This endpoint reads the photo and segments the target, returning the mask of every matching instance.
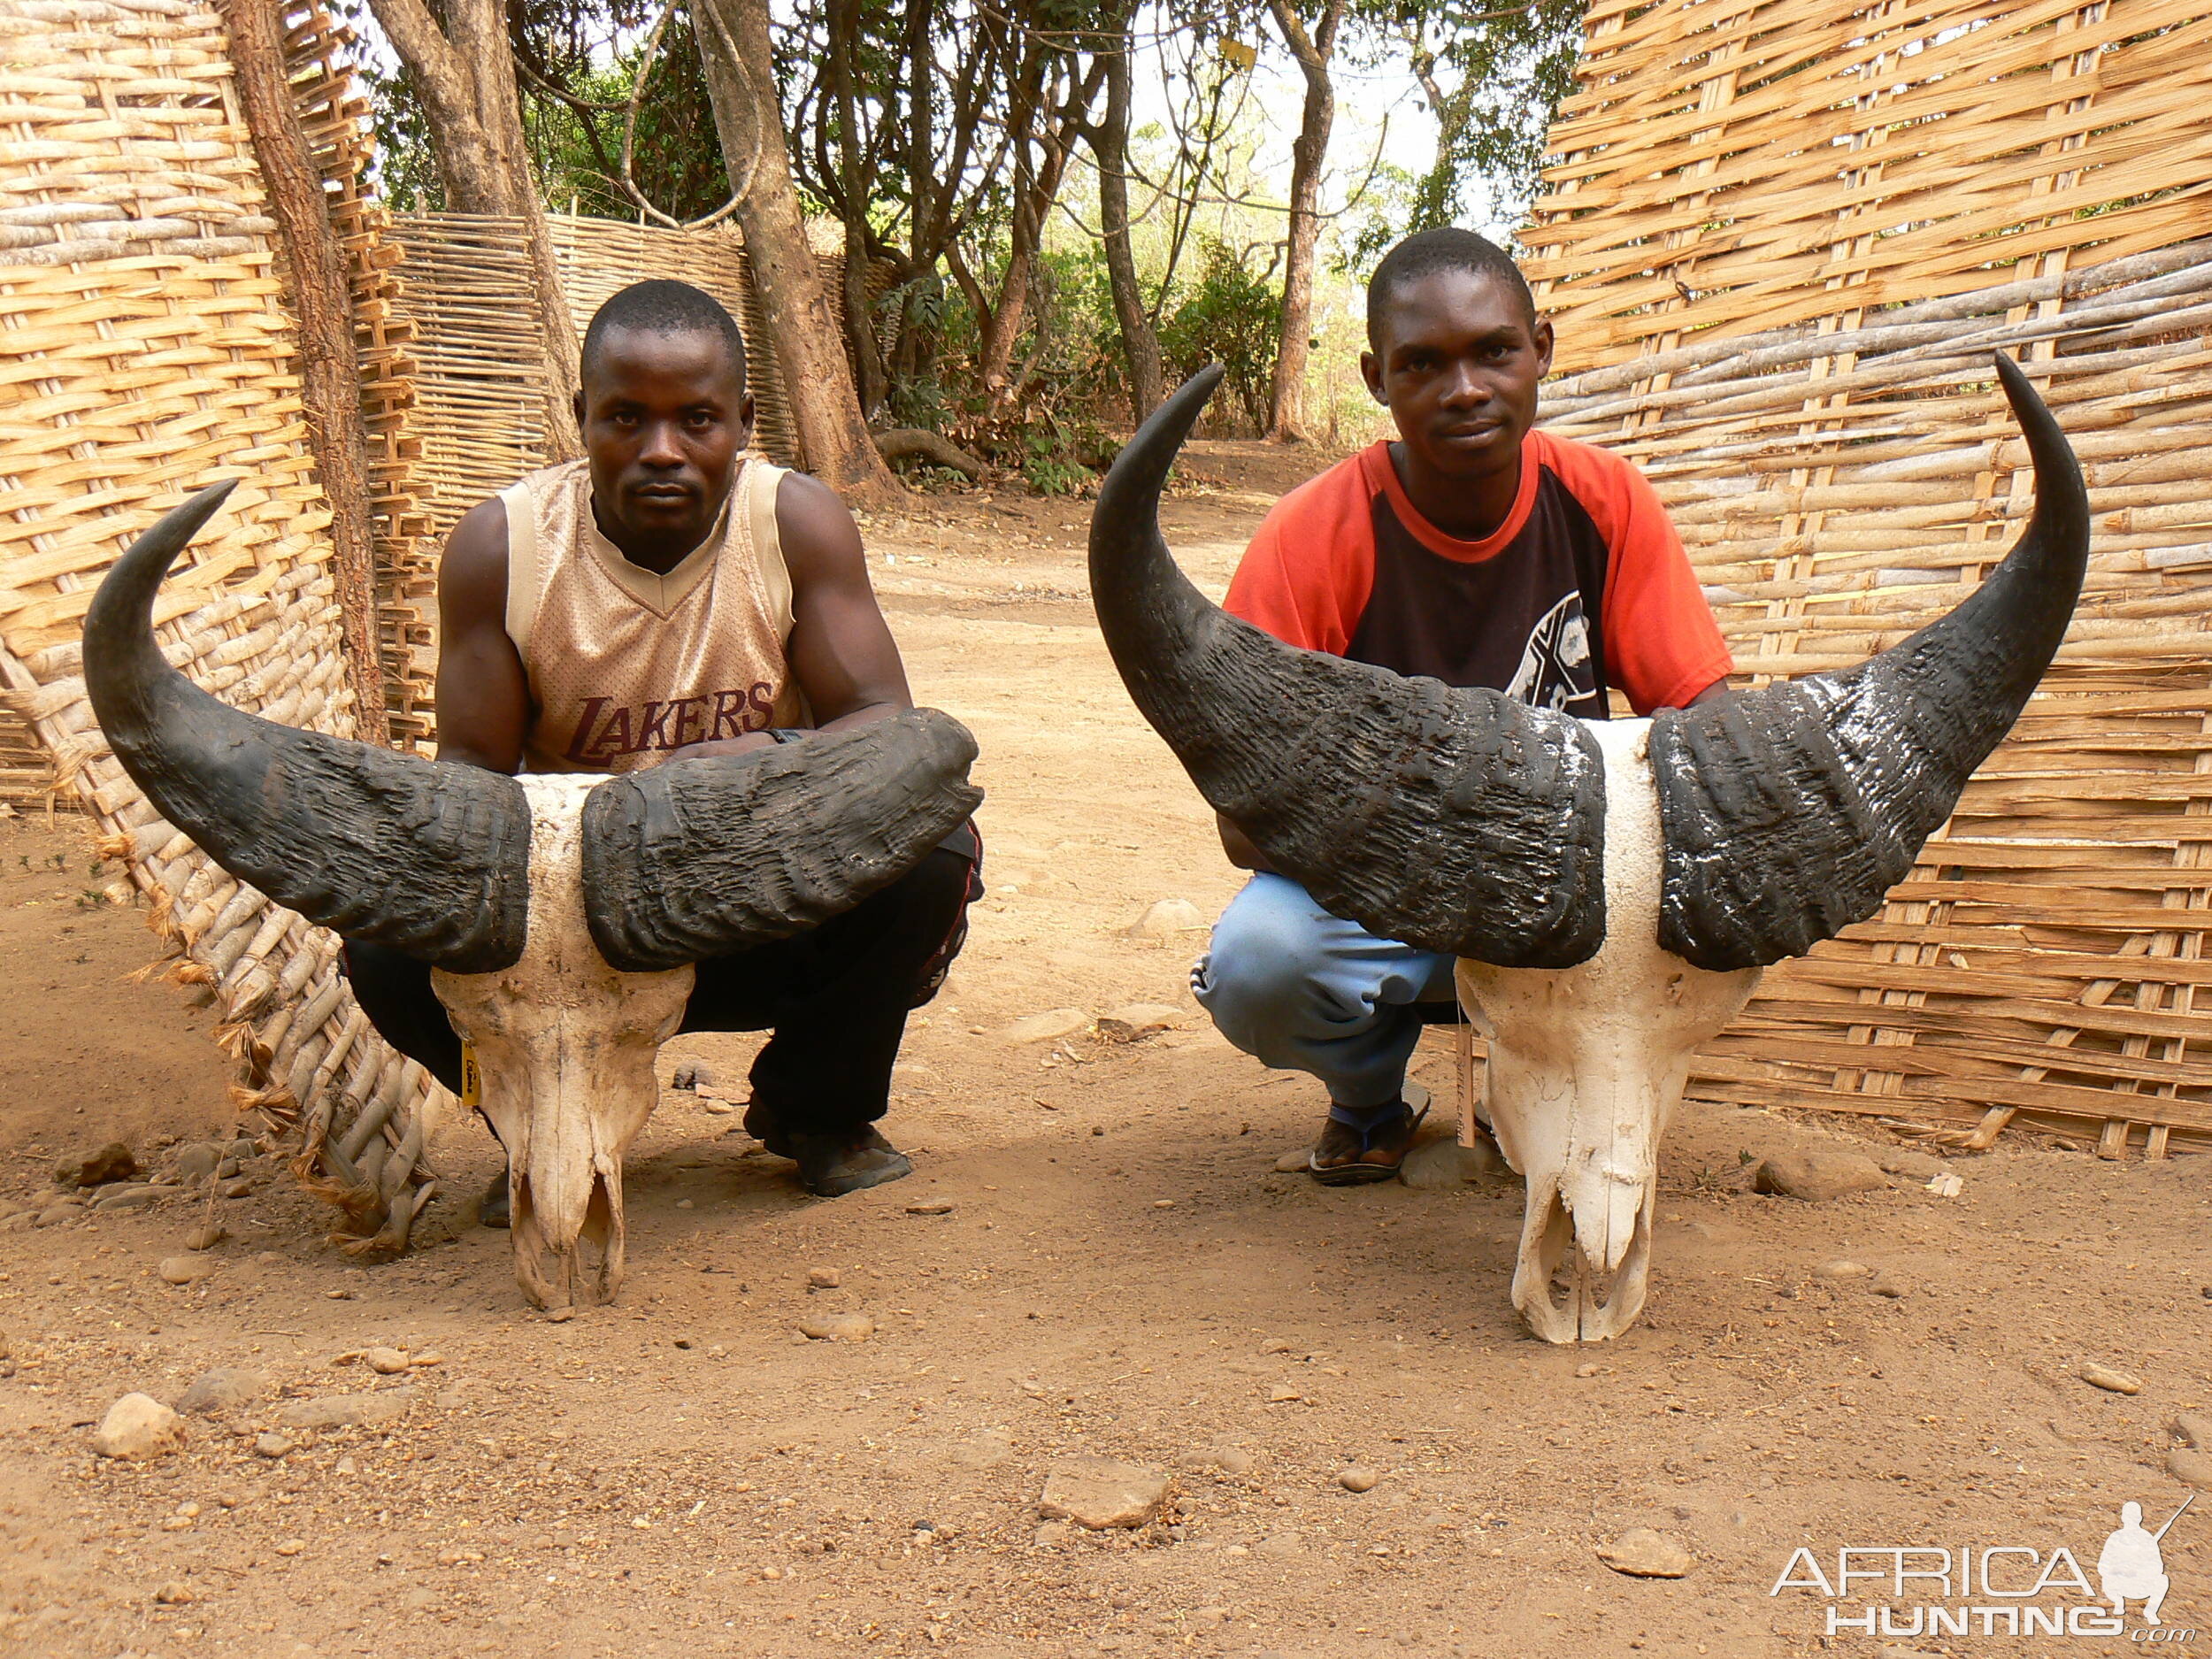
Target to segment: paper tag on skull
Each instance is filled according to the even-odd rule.
[[[480,1107],[482,1099],[481,1075],[472,1045],[465,1040],[462,1046],[462,1080],[461,1101],[465,1107],[472,1109]]]

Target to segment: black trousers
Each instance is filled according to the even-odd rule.
[[[883,1117],[907,1014],[933,997],[965,937],[965,907],[982,891],[972,832],[964,831],[898,881],[805,934],[734,955],[700,962],[680,1032],[773,1030],[749,1073],[754,1107],[749,1124],[762,1115],[795,1133],[848,1132]],[[355,941],[344,946],[345,966],[357,1002],[387,1043],[423,1064],[457,1094],[461,1087],[461,1043],[431,985],[429,965],[371,943]]]

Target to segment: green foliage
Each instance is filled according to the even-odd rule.
[[[664,31],[657,57],[647,65],[643,40],[632,41],[611,63],[595,65],[587,58],[557,81],[586,110],[542,93],[525,98],[526,129],[549,206],[592,217],[636,219],[637,206],[618,186],[626,105],[637,96],[631,173],[639,191],[660,211],[681,221],[703,218],[723,204],[730,191],[697,45],[687,19],[679,17]],[[641,68],[648,73],[641,96],[637,81]]]
[[[1238,425],[1256,432],[1265,428],[1270,384],[1280,338],[1280,290],[1250,270],[1244,256],[1217,237],[1202,237],[1196,280],[1160,322],[1159,341],[1171,384],[1210,363],[1222,364],[1225,373],[1221,405],[1238,418]]]

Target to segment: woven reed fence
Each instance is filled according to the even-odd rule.
[[[423,449],[413,477],[429,516],[442,533],[472,506],[544,463],[541,321],[529,283],[519,221],[486,216],[409,214],[394,216],[391,234],[405,252],[402,304],[411,322],[417,404],[413,422]],[[686,280],[716,296],[736,319],[746,343],[748,378],[756,405],[755,445],[782,465],[804,464],[784,381],[751,280],[750,263],[735,232],[726,226],[692,233],[575,216],[548,216],[566,296],[580,335],[596,309],[621,287],[657,277]],[[841,323],[841,256],[818,253]],[[872,270],[872,292],[888,280]]]
[[[189,0],[41,0],[0,11],[0,672],[7,700],[104,832],[104,851],[127,858],[157,933],[178,952],[168,972],[214,1006],[218,1041],[242,1064],[234,1102],[298,1137],[300,1175],[345,1208],[363,1254],[398,1249],[432,1185],[420,1161],[429,1079],[373,1038],[337,972],[337,941],[222,872],[146,802],[111,756],[84,698],[79,629],[96,584],[121,547],[188,493],[219,478],[240,480],[227,506],[162,591],[155,620],[167,655],[204,687],[276,721],[348,735],[354,725],[329,575],[328,521],[303,439],[295,360],[255,160],[233,96],[219,18]]]
[[[1599,1],[1575,95],[1551,134],[1559,162],[1522,242],[1566,373],[1546,393],[1548,425],[1636,459],[1665,497],[1745,672],[1763,680],[1847,665],[1950,608],[1991,568],[2030,509],[2032,482],[1988,362],[2001,346],[2028,364],[2083,457],[2095,512],[2092,568],[2076,621],[2042,691],[1877,919],[1770,975],[1745,1018],[1701,1057],[1690,1092],[1707,1100],[1870,1113],[1954,1146],[1985,1147],[2008,1125],[2094,1142],[2106,1156],[2212,1142],[2212,6],[2157,4],[2081,6],[1938,0],[1925,6]]]

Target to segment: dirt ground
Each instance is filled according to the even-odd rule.
[[[37,1655],[1520,1655],[2123,1654],[2122,1637],[1825,1634],[1826,1595],[1776,1584],[1801,1545],[1833,1572],[1839,1546],[2069,1548],[2087,1574],[2127,1499],[2159,1525],[2188,1494],[2165,1470],[2175,1413],[2212,1408],[2212,1211],[2201,1162],[2117,1163],[2018,1143],[1958,1163],[1955,1197],[1912,1179],[1829,1203],[1754,1194],[1747,1161],[1778,1148],[1841,1141],[1887,1157],[1901,1144],[1856,1123],[1690,1109],[1669,1136],[1650,1309],[1623,1340],[1578,1351],[1528,1340],[1508,1303],[1518,1186],[1325,1190],[1272,1167],[1317,1125],[1315,1086],[1263,1070],[1213,1036],[1185,988],[1202,932],[1156,942],[1127,931],[1155,900],[1184,898],[1209,918],[1234,889],[1202,803],[1128,703],[1089,620],[1081,556],[1085,506],[1011,499],[938,503],[867,526],[883,595],[921,699],[955,711],[979,737],[992,892],[945,993],[914,1022],[887,1129],[918,1164],[909,1180],[828,1202],[803,1196],[718,1102],[671,1089],[629,1160],[630,1278],[619,1304],[552,1323],[522,1304],[504,1236],[472,1222],[495,1148],[474,1124],[453,1124],[433,1149],[447,1184],[405,1260],[365,1269],[324,1242],[325,1217],[265,1154],[245,1161],[238,1199],[184,1197],[0,1233],[0,1651]],[[152,950],[135,910],[107,904],[81,828],[0,823],[0,945],[9,1025],[0,1051],[0,1215],[54,1203],[53,1164],[119,1138],[158,1170],[180,1145],[231,1135],[226,1066],[173,987],[121,982]],[[1196,446],[1165,523],[1186,565],[1217,594],[1259,513],[1311,460],[1221,443]],[[211,1366],[262,1371],[274,1392],[228,1416],[191,1417],[184,1450],[144,1464],[93,1456],[90,1427],[127,1390],[171,1400]],[[1134,1531],[1041,1526],[1040,1494],[1056,1465],[1107,1457],[1172,1477],[1167,1509]],[[1138,1042],[1010,1043],[1010,1021],[1060,1007],[1092,1015],[1140,999],[1179,1008],[1178,1027]],[[2167,1535],[2168,1627],[2212,1624],[2212,1511],[2200,1506]],[[257,1455],[257,1437],[297,1399],[366,1393],[400,1415]],[[1636,1526],[1672,1534],[1693,1555],[1686,1578],[1622,1577],[1594,1554]],[[210,1279],[175,1287],[155,1271],[211,1209],[227,1232]],[[704,1036],[670,1048],[739,1094],[753,1039]],[[795,1324],[833,1310],[872,1317],[868,1340],[808,1341]],[[1844,1615],[1941,1599],[1867,1581],[1837,1601]],[[355,1357],[377,1344],[419,1363],[385,1378]],[[2131,1397],[2081,1381],[2092,1363],[2140,1379]],[[1418,1072],[1448,1097],[1449,1056],[1425,1048]],[[1845,1258],[1877,1277],[1821,1277]]]

